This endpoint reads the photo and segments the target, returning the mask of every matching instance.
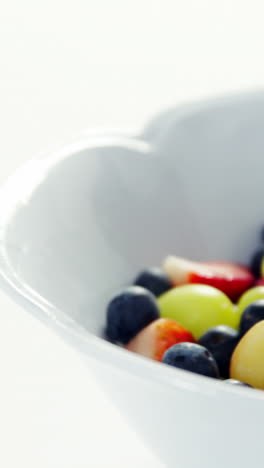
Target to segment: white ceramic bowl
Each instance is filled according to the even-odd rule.
[[[82,353],[99,380],[125,416],[168,467],[207,468],[262,466],[264,402],[263,392],[229,387],[219,382],[168,367],[134,355],[103,340],[100,336],[105,320],[105,306],[112,293],[129,282],[143,266],[158,264],[170,252],[196,259],[227,259],[247,262],[258,241],[257,234],[264,220],[262,203],[264,163],[264,94],[255,93],[172,110],[158,117],[138,136],[115,135],[89,136],[42,159],[31,161],[15,173],[2,189],[0,196],[1,255],[0,260],[1,284],[20,303],[30,310]]]

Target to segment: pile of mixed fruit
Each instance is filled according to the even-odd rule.
[[[264,248],[260,248],[253,256],[250,268],[229,262],[217,262],[199,263],[172,256],[166,258],[162,268],[149,268],[139,274],[134,283],[113,297],[107,308],[106,335],[110,341],[123,346],[128,350],[175,367],[218,379],[222,379],[231,384],[264,389]]]

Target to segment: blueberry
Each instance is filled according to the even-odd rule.
[[[252,272],[257,278],[261,276],[261,263],[264,256],[264,248],[257,250],[252,257],[251,261],[250,266]]]
[[[253,388],[252,386],[244,382],[234,379],[228,379],[223,382],[237,386],[243,386],[251,388]]]
[[[257,323],[262,320],[264,320],[264,299],[260,299],[256,301],[247,306],[245,310],[243,312],[240,321],[240,331],[241,335],[243,335],[253,326]]]
[[[163,362],[169,365],[196,373],[206,376],[215,378],[219,378],[219,372],[217,364],[215,360],[209,351],[204,347],[198,344],[183,342],[185,343],[179,343],[169,348],[165,353],[163,357]]]
[[[159,309],[154,294],[139,286],[130,286],[122,292],[113,297],[107,308],[107,317],[106,336],[113,342],[118,342],[126,345],[136,334],[152,322],[160,317]]]
[[[172,288],[172,283],[164,272],[160,268],[152,267],[154,268],[147,269],[141,272],[137,277],[134,282],[135,285],[141,286],[147,289],[153,293],[157,297],[161,295],[167,291]]]
[[[225,378],[229,378],[229,369],[231,357],[236,346],[240,338],[239,333],[234,329],[228,326],[223,325],[219,325],[208,330],[202,335],[198,342],[201,345],[208,349],[211,353],[218,364],[219,370],[221,377]]]

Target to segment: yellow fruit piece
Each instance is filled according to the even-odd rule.
[[[247,383],[258,389],[264,389],[264,320],[263,320],[252,327],[243,337],[238,344],[232,356],[230,368],[230,377],[237,380]]]
[[[245,292],[241,297],[237,305],[237,311],[239,318],[240,318],[243,312],[248,305],[254,302],[259,299],[264,299],[264,286],[259,286],[252,288]]]
[[[158,300],[161,314],[161,317],[173,319],[193,334],[197,340],[201,335],[210,328],[217,325],[228,325],[234,328],[238,328],[239,319],[237,312],[232,303],[226,295],[214,287],[198,284],[188,284],[190,285],[179,286],[170,290],[162,295]]]
[[[264,280],[264,257],[261,262],[261,270],[260,268],[261,272],[261,276]]]

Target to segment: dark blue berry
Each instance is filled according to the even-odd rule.
[[[246,387],[253,388],[252,386],[248,384],[235,379],[228,379],[223,382],[237,386],[242,386]]]
[[[243,312],[240,321],[240,331],[241,335],[243,335],[253,326],[257,323],[262,320],[264,320],[264,299],[260,299],[247,306],[246,308]]]
[[[192,343],[179,343],[169,348],[165,353],[163,357],[163,362],[169,365],[196,373],[206,376],[215,378],[219,378],[219,372],[217,364],[215,360],[209,351],[201,345]]]
[[[161,295],[167,291],[172,288],[172,283],[164,272],[160,268],[152,267],[154,268],[147,269],[141,272],[137,277],[134,282],[135,285],[141,286],[147,289],[153,293],[157,297]]]
[[[257,250],[252,257],[250,267],[252,272],[257,278],[261,276],[261,266],[262,260],[264,256],[264,248]]]
[[[224,325],[220,325],[212,328],[205,332],[199,340],[198,343],[208,349],[213,356],[217,363],[221,377],[225,378],[229,378],[229,369],[231,357],[236,346],[240,338],[239,333],[234,329],[230,327]]]
[[[136,334],[160,316],[159,309],[154,295],[145,289],[139,286],[131,286],[126,289],[114,297],[109,304],[107,308],[107,319],[106,334],[109,340],[113,342],[118,342],[126,345]]]

